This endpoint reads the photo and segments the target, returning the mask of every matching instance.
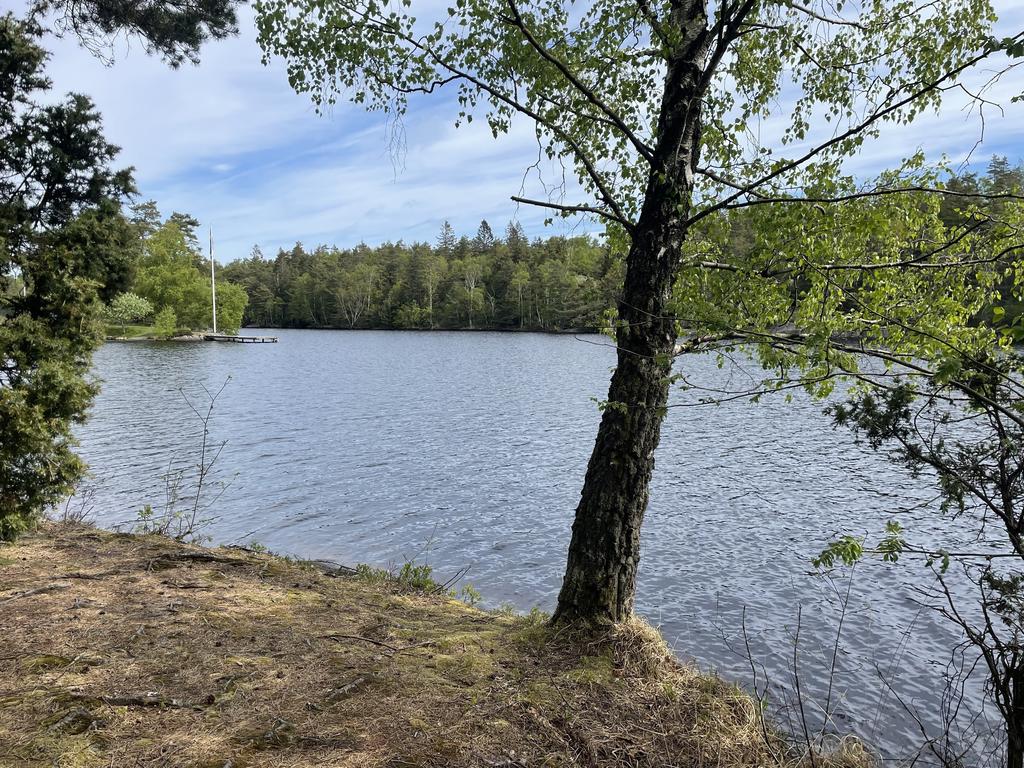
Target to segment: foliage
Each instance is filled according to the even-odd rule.
[[[217,317],[218,331],[225,333],[236,333],[241,326],[245,309],[248,303],[248,297],[244,288],[236,284],[218,280],[217,287]]]
[[[442,586],[433,579],[433,567],[427,564],[416,564],[410,561],[406,561],[399,570],[375,568],[367,564],[357,564],[356,573],[358,577],[371,583],[393,583],[401,589],[412,591],[433,593],[439,591]]]
[[[150,233],[142,239],[140,256],[135,266],[135,277],[132,284],[133,290],[161,309],[170,308],[174,310],[177,324],[192,329],[203,329],[212,326],[212,299],[209,264],[196,249],[193,232],[194,220],[183,214],[174,214],[158,226],[150,219],[145,229]],[[248,299],[244,289],[224,281],[218,281],[217,291],[218,329],[229,333],[236,332],[240,326]]]
[[[418,564],[410,560],[403,563],[400,568],[380,569],[361,562],[356,568],[356,576],[372,584],[390,584],[403,591],[418,592],[444,595],[461,600],[471,606],[475,606],[481,599],[481,594],[473,585],[468,583],[457,589],[453,586],[464,575],[464,571],[460,571],[455,578],[442,582],[435,580],[433,567],[426,563]]]
[[[130,292],[124,292],[117,295],[106,308],[106,315],[112,321],[120,324],[125,331],[128,324],[139,322],[153,313],[153,306],[150,302],[138,295]]]
[[[390,243],[372,249],[364,245],[351,249],[320,247],[310,252],[299,244],[268,262],[256,248],[250,257],[227,265],[218,274],[245,288],[249,301],[243,320],[246,325],[292,327],[391,328],[523,328],[545,330],[600,327],[604,311],[616,301],[616,284],[621,282],[621,262],[611,257],[609,250],[586,237],[554,238],[529,244],[517,223],[508,226],[503,240],[495,237],[484,221],[475,239],[458,238],[446,221],[437,245]],[[218,282],[218,309],[222,301]]]
[[[940,177],[935,170],[924,171],[917,157],[899,173],[904,182],[912,178],[917,189],[887,195],[857,197],[852,186],[827,192],[854,196],[840,204],[824,206],[788,205],[750,207],[705,220],[690,242],[675,293],[674,307],[689,335],[704,340],[701,349],[731,350],[741,341],[772,374],[760,384],[767,389],[789,386],[794,370],[812,393],[827,396],[838,378],[857,378],[864,360],[881,357],[887,366],[909,354],[929,360],[943,376],[953,376],[967,353],[1009,343],[1012,337],[981,321],[993,311],[1018,317],[1019,256],[1024,239],[1024,206],[1014,201],[994,201],[923,193],[926,188],[961,190],[971,177]],[[991,190],[1005,161],[996,157],[984,181]],[[887,174],[873,181],[876,188],[892,184]]]
[[[164,339],[168,339],[173,337],[177,328],[177,317],[173,307],[167,306],[157,313],[154,320],[155,330],[157,337]]]
[[[194,264],[194,253],[187,243],[185,234],[176,223],[168,221],[143,242],[142,254],[137,264],[133,289],[158,308],[173,307],[181,324],[191,328],[206,328],[211,324],[212,308],[209,282]]]
[[[170,0],[35,0],[32,9],[35,16],[55,14],[59,32],[73,32],[93,53],[99,53],[119,34],[139,36],[149,52],[162,56],[170,65],[176,67],[185,61],[198,62],[198,53],[202,44],[209,39],[222,39],[237,33],[237,0],[194,0],[188,3],[181,3]]]
[[[130,174],[110,168],[117,150],[103,139],[99,117],[88,98],[75,94],[54,102],[43,69],[45,54],[36,42],[41,30],[7,15],[0,17],[0,315],[0,539],[9,539],[27,527],[46,508],[68,494],[85,470],[74,450],[73,425],[84,419],[97,387],[86,379],[91,354],[101,338],[102,299],[109,299],[125,287],[134,241],[133,229],[120,213],[120,199],[132,190]]]

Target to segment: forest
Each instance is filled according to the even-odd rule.
[[[256,247],[248,258],[229,263],[221,272],[224,278],[244,287],[249,297],[243,324],[266,327],[320,328],[485,329],[558,330],[599,328],[604,313],[615,304],[616,286],[622,282],[622,263],[608,248],[589,236],[559,237],[529,241],[518,223],[508,224],[502,237],[495,236],[488,222],[482,221],[474,237],[458,236],[446,221],[435,244],[386,243],[373,248],[363,244],[348,248],[321,246],[309,251],[301,243],[267,261]]]

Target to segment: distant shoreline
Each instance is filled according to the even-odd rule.
[[[557,329],[492,327],[469,328],[400,328],[384,326],[380,327],[361,327],[357,328],[337,327],[307,327],[271,326],[245,326],[240,330],[263,330],[286,331],[297,330],[308,331],[385,331],[408,332],[458,332],[477,333],[481,332],[518,334],[523,333],[536,333],[554,335],[600,334],[602,330],[595,328],[579,328]]]
[[[433,333],[488,333],[565,335],[601,335],[600,331],[596,329],[581,328],[569,329],[520,329],[498,328],[438,328],[434,329],[414,328],[325,328],[321,327],[309,328],[295,328],[276,326],[252,326],[241,328],[238,335],[245,336],[247,331],[285,331],[398,332]],[[159,338],[149,335],[124,336],[106,335],[103,342],[120,343],[164,342],[207,342],[213,340],[206,338],[209,333],[192,333],[194,334],[163,338]]]

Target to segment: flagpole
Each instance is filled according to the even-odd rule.
[[[209,231],[209,248],[211,272],[212,315],[213,327],[213,333],[217,334],[217,320],[216,297],[215,270],[215,264],[213,256],[213,244],[212,225]]]

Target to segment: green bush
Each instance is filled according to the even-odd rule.
[[[173,308],[169,306],[165,306],[155,317],[155,333],[159,338],[168,339],[176,335],[177,316]]]

